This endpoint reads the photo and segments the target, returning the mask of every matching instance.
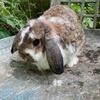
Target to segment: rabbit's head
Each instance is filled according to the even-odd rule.
[[[55,36],[57,35],[53,33],[53,27],[48,23],[40,21],[36,19],[37,20],[31,20],[27,23],[25,27],[20,30],[20,31],[15,37],[12,47],[11,52],[14,53],[15,51],[19,51],[18,52],[21,58],[23,58],[25,61],[30,62],[34,64],[36,64],[40,62],[42,62],[40,61],[46,58],[48,60],[46,60],[50,68],[53,72],[57,74],[61,74],[64,70],[63,65],[63,59],[60,49],[58,45],[59,37]]]

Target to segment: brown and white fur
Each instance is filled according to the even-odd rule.
[[[13,53],[16,51],[21,58],[31,63],[36,64],[39,70],[43,70],[50,69],[55,73],[57,74],[61,74],[64,70],[64,66],[67,65],[70,67],[72,67],[76,64],[77,64],[79,60],[77,56],[81,54],[85,41],[85,37],[84,32],[81,26],[80,21],[78,17],[75,12],[68,7],[68,6],[57,5],[55,6],[50,8],[49,10],[45,11],[43,15],[36,19],[33,19],[29,20],[25,27],[21,29],[19,33],[16,36],[13,43],[11,52]]]

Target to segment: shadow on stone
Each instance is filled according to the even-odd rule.
[[[10,63],[10,67],[14,68],[13,69],[12,75],[16,78],[20,80],[24,80],[22,81],[29,80],[34,80],[32,81],[36,80],[40,81],[41,84],[45,82],[45,81],[49,81],[48,77],[50,77],[55,78],[53,73],[49,70],[43,71],[39,71],[35,65],[28,63],[17,61],[12,60]]]

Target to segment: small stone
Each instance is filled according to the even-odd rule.
[[[55,79],[52,84],[55,86],[61,86],[63,82],[62,80],[57,80]]]

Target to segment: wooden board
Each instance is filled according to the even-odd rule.
[[[83,56],[79,58],[81,59],[80,60],[79,64],[72,68],[71,69],[66,67],[65,70],[65,72],[61,75],[56,75],[52,73],[48,72],[49,73],[41,73],[37,72],[37,74],[33,69],[34,65],[25,64],[20,62],[12,61],[11,58],[10,48],[13,40],[13,37],[10,37],[0,40],[0,100],[100,100],[100,54],[99,50],[100,44],[100,35],[91,34],[87,34],[86,39],[86,45]]]

